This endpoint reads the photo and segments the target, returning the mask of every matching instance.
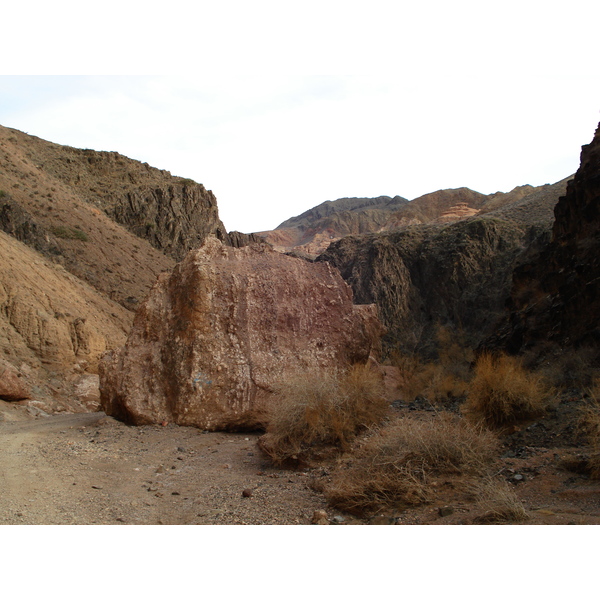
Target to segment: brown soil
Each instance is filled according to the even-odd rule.
[[[310,524],[316,510],[325,510],[330,524],[478,524],[485,514],[465,488],[460,476],[442,476],[432,482],[436,490],[434,502],[409,509],[393,509],[362,519],[331,509],[318,489],[320,483],[327,481],[333,465],[301,470],[275,469],[257,448],[258,433],[206,433],[198,429],[173,425],[130,427],[100,413],[58,415],[33,417],[31,408],[1,402],[0,415],[0,524]],[[579,445],[572,429],[578,406],[584,401],[565,398],[554,412],[507,437],[495,471],[498,478],[504,479],[522,502],[529,517],[523,524],[600,524],[600,483],[579,472],[587,447]],[[419,402],[410,404],[397,403],[394,411],[400,414],[429,415],[432,408]]]
[[[129,427],[101,413],[76,414],[31,418],[25,407],[1,403],[2,407],[0,429],[0,524],[294,524],[309,523],[314,510],[326,508],[324,498],[309,487],[309,475],[304,472],[288,472],[271,468],[264,460],[256,446],[257,434],[204,433],[198,429],[173,425],[161,426]]]

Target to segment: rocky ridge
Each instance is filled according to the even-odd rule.
[[[600,261],[598,257],[600,245],[600,125],[591,143],[582,147],[580,168],[568,184],[566,194],[560,198],[554,210],[555,218],[550,241],[530,254],[514,271],[506,320],[486,343],[488,347],[504,347],[514,353],[547,344],[559,349],[571,346],[589,345],[597,347],[600,342]]]
[[[330,244],[346,236],[402,230],[417,225],[448,224],[479,215],[489,214],[505,220],[518,222],[522,225],[541,224],[548,226],[552,219],[552,209],[567,179],[556,184],[534,187],[527,185],[517,187],[508,193],[498,192],[487,196],[466,188],[439,190],[409,201],[399,196],[392,198],[385,196],[374,198],[344,198],[332,202],[328,201],[298,216],[287,220],[274,230],[256,234],[270,243],[279,251],[303,253],[308,257],[313,258],[326,251]]]
[[[62,265],[70,272],[131,309],[144,297],[160,272],[170,270],[189,250],[199,246],[208,234],[215,235],[227,244],[242,245],[256,239],[234,231],[230,237],[219,218],[217,203],[213,194],[202,185],[113,152],[77,149],[52,143],[16,130],[0,126],[0,228]]]

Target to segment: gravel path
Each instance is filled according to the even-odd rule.
[[[50,416],[24,421],[0,422],[0,524],[309,524],[315,510],[326,508],[324,498],[310,488],[308,473],[276,470],[264,461],[256,445],[258,434],[204,433],[197,429],[172,425],[162,426],[129,427],[101,413]]]

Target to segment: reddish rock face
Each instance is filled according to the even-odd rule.
[[[288,374],[326,369],[342,368],[354,362],[365,362],[378,348],[383,331],[374,306],[353,306],[351,289],[330,265],[311,263],[277,253],[263,243],[238,249],[224,246],[214,238],[209,238],[199,250],[193,251],[168,275],[161,276],[137,315],[125,347],[106,356],[100,367],[101,403],[107,414],[135,424],[169,422],[209,429],[246,429],[258,426],[267,403],[277,401],[272,392],[273,384]]]
[[[31,394],[28,387],[25,382],[20,373],[15,367],[4,360],[0,359],[0,399],[8,401],[16,401],[30,398]]]

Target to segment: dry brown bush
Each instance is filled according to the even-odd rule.
[[[274,403],[269,413],[266,434],[260,438],[260,447],[275,464],[283,464],[290,460],[297,461],[308,458],[314,449],[320,446],[334,446],[343,450],[348,449],[356,434],[368,427],[379,424],[389,411],[389,404],[385,397],[381,375],[366,365],[356,365],[343,374],[326,372],[300,374],[282,381],[275,390],[280,400]]]
[[[423,396],[432,401],[441,402],[447,399],[461,397],[466,394],[469,376],[470,364],[473,359],[473,352],[463,341],[463,335],[459,332],[454,332],[448,328],[439,326],[436,334],[437,342],[438,361],[424,362],[416,353],[408,354],[396,353],[392,359],[392,364],[398,368],[399,374],[399,382],[398,389],[404,399],[411,402],[418,396]]]
[[[413,401],[417,396],[422,395],[426,387],[428,379],[425,372],[426,366],[416,354],[411,354],[397,353],[392,357],[391,362],[398,370],[398,384],[397,388],[404,400],[409,401]]]
[[[480,524],[489,523],[521,522],[527,520],[529,517],[522,503],[506,482],[489,478],[484,478],[475,485],[472,489],[476,497],[478,505],[485,511],[483,515],[476,520]]]
[[[584,434],[588,441],[591,453],[587,464],[591,477],[595,479],[600,479],[600,379],[596,379],[593,383],[592,387],[588,390],[589,403],[580,409],[580,417],[578,423],[578,428],[580,432]]]
[[[501,429],[543,414],[548,404],[550,392],[541,375],[525,370],[517,357],[502,355],[481,354],[478,358],[475,366],[474,375],[468,387],[467,398],[463,410],[470,421],[496,429]]]
[[[496,438],[490,431],[477,429],[460,418],[446,413],[425,421],[412,418],[400,418],[384,427],[348,458],[349,464],[341,465],[332,476],[332,480],[323,490],[331,505],[351,513],[362,515],[390,506],[421,504],[431,498],[431,489],[428,485],[428,477],[433,474],[447,473],[472,475],[484,473],[497,455],[498,443]]]
[[[454,374],[444,365],[431,362],[427,363],[422,362],[417,356],[404,356],[396,356],[393,363],[398,369],[399,384],[397,388],[402,398],[406,401],[413,401],[417,396],[422,396],[432,401],[441,402],[447,399],[460,397],[465,395],[468,384],[466,380]]]

